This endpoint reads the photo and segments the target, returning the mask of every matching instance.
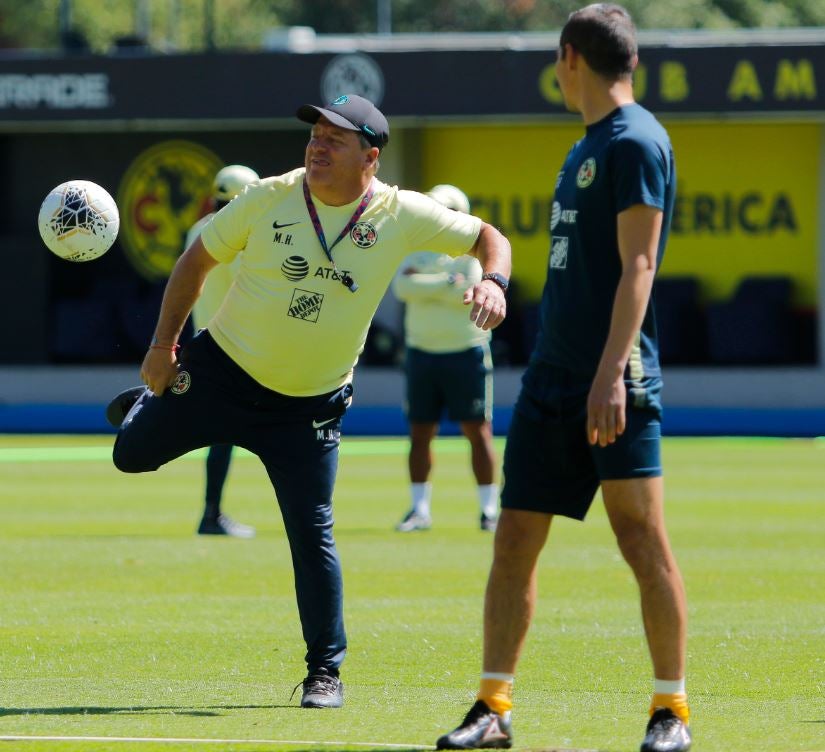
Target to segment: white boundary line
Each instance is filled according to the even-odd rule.
[[[336,746],[411,749],[432,749],[432,745],[408,744],[377,742],[321,741],[297,740],[197,738],[149,737],[72,736],[43,735],[0,735],[0,742],[11,741],[68,741],[113,742],[179,743],[226,744],[250,744],[320,746]]]
[[[0,735],[0,742],[13,741],[70,741],[144,743],[179,743],[280,745],[363,747],[430,750],[433,745],[408,744],[377,742],[365,742],[325,741],[257,739],[186,738],[164,737],[132,737],[33,735]],[[585,750],[577,751],[560,749],[555,752],[589,752]],[[811,750],[807,752],[825,752],[825,750]],[[544,752],[554,752],[552,749]]]

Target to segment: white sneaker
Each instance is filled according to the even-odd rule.
[[[412,532],[418,530],[429,530],[432,525],[432,518],[428,515],[420,515],[412,508],[401,521],[396,526],[396,530],[400,532]]]
[[[250,539],[255,537],[256,532],[255,527],[241,523],[235,521],[223,514],[214,519],[205,515],[201,521],[197,531],[198,535],[220,535],[246,539]]]
[[[497,522],[497,518],[494,516],[490,516],[486,514],[482,513],[480,517],[480,529],[483,531],[493,532],[496,530]]]

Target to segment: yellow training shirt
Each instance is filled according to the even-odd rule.
[[[348,273],[360,287],[355,293],[344,287],[321,246],[306,207],[302,187],[304,168],[251,185],[212,218],[200,233],[205,249],[220,262],[229,263],[243,250],[236,280],[208,327],[218,345],[258,382],[271,389],[291,396],[310,396],[334,391],[349,381],[365,341],[370,321],[399,264],[411,252],[422,249],[458,256],[471,250],[481,229],[481,219],[447,209],[423,194],[397,189],[374,179],[374,196],[355,226],[331,251],[339,274]],[[343,207],[331,207],[312,197],[330,248],[357,208],[362,197]]]
[[[481,281],[482,272],[481,265],[475,257],[464,255],[454,258],[448,255],[422,251],[414,253],[405,259],[393,281],[393,291],[399,299],[405,302],[405,338],[407,346],[433,353],[442,353],[462,351],[489,341],[492,333],[476,326],[469,318],[470,306],[463,305],[463,296],[468,287]]]

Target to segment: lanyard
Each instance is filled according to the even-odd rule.
[[[321,247],[332,265],[334,273],[339,275],[342,282],[351,292],[355,292],[359,287],[348,273],[341,274],[337,269],[332,254],[333,248],[350,232],[366,209],[374,193],[372,180],[368,189],[348,222],[331,246],[328,246],[320,219],[310,193],[306,179],[303,179],[303,190],[306,206]]]

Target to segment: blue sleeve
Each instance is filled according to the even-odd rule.
[[[618,140],[613,144],[611,172],[617,214],[634,205],[641,204],[664,210],[667,186],[670,179],[671,163],[669,144],[661,144],[653,139],[637,139],[627,138]]]

